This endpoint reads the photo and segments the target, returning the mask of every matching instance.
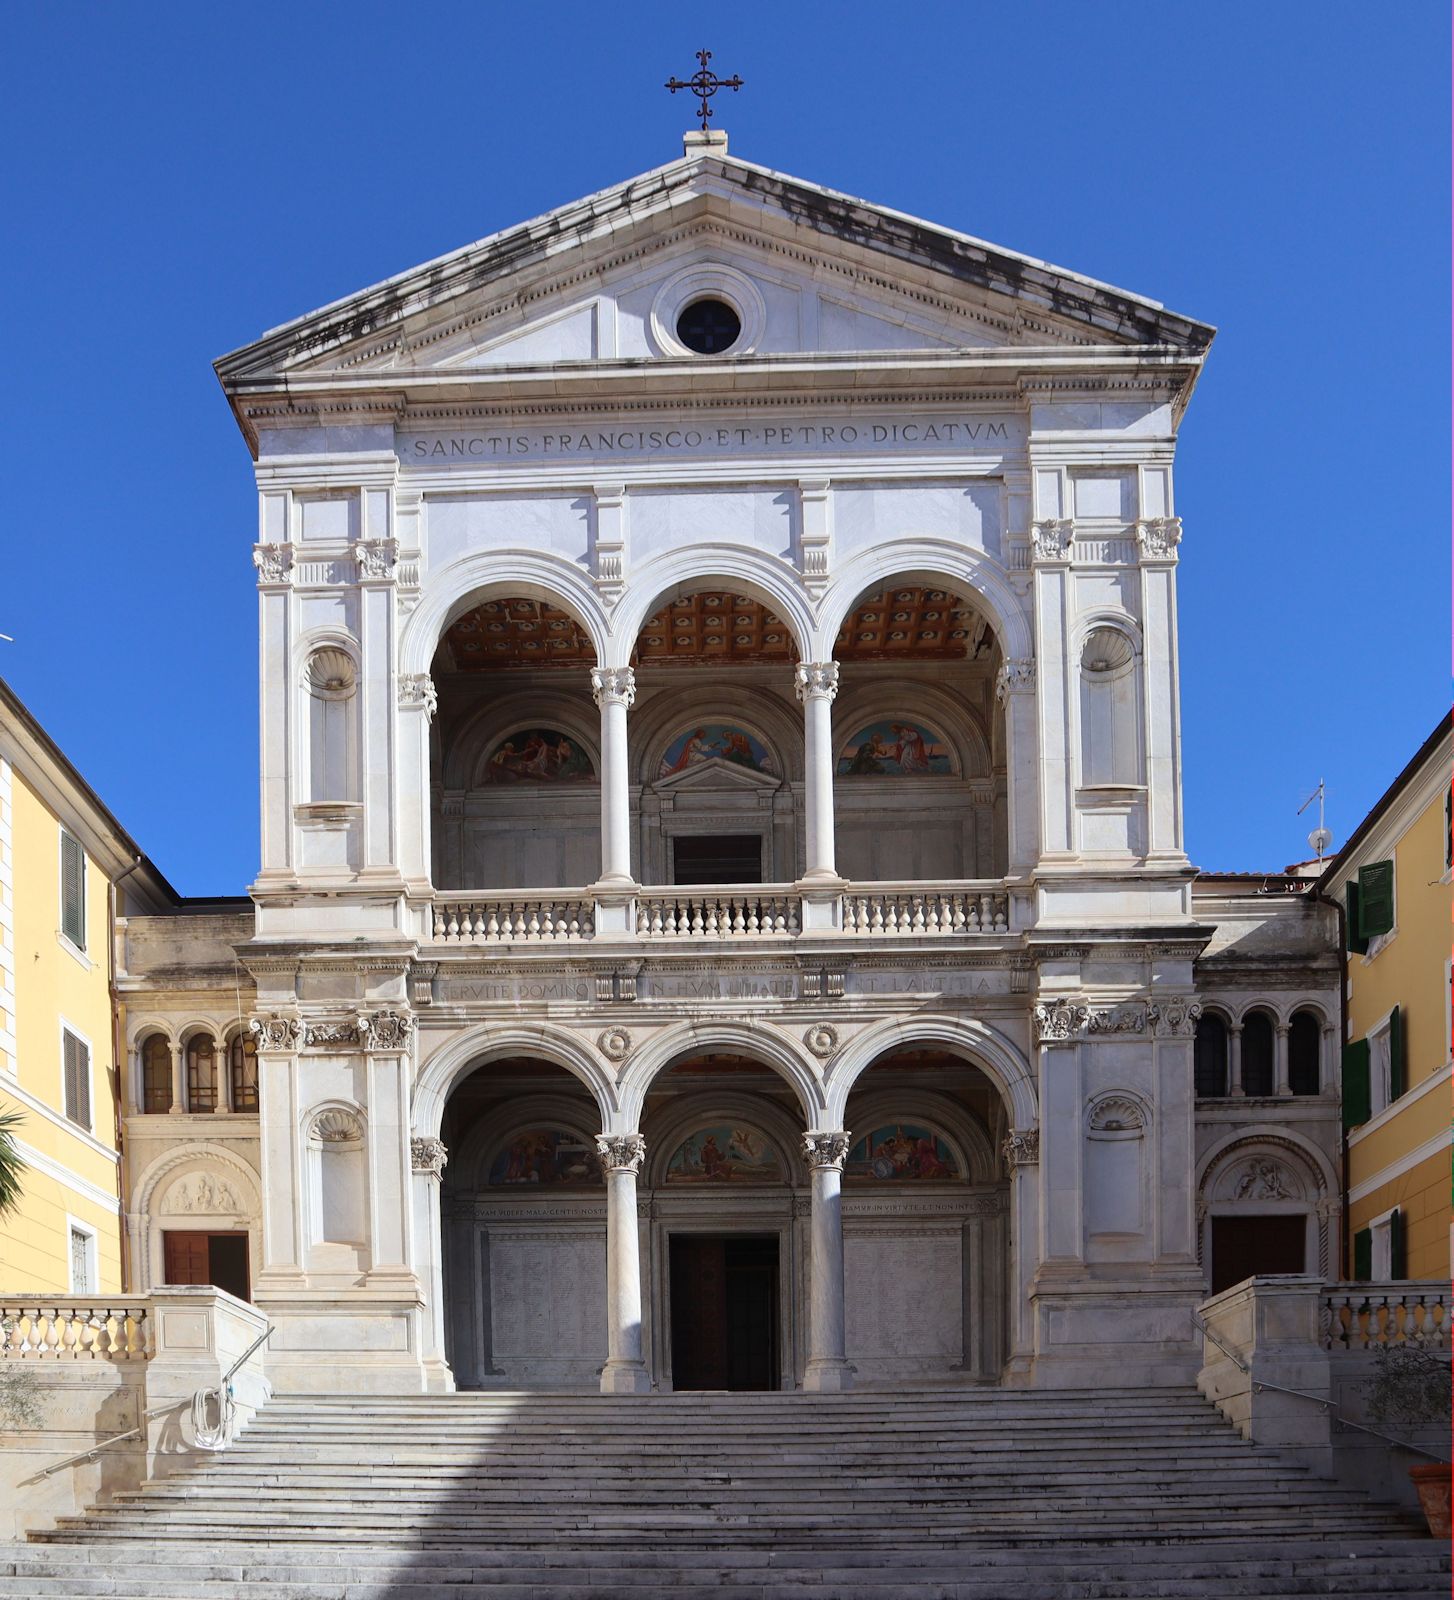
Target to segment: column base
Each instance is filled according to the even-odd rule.
[[[805,1392],[840,1393],[849,1391],[853,1387],[854,1367],[844,1359],[810,1359],[805,1370],[803,1385]]]
[[[651,1382],[643,1362],[620,1361],[616,1362],[608,1361],[601,1371],[600,1389],[603,1394],[644,1394],[651,1392]]]

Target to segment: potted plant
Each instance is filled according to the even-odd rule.
[[[1442,1426],[1447,1436],[1451,1423],[1451,1407],[1454,1403],[1450,1352],[1408,1343],[1377,1346],[1375,1350],[1375,1372],[1368,1395],[1368,1417],[1371,1423],[1410,1427]],[[1451,1464],[1431,1460],[1408,1469],[1432,1536],[1446,1540],[1451,1537]]]

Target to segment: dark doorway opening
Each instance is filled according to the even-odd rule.
[[[768,1390],[777,1388],[779,1245],[777,1236],[707,1236],[687,1234],[671,1236],[669,1253],[673,1386],[676,1390]]]
[[[678,836],[673,841],[673,877],[676,885],[759,883],[763,882],[762,839],[760,835],[735,835]]]
[[[163,1233],[165,1282],[172,1285],[209,1284],[244,1300],[250,1300],[247,1234],[240,1232],[220,1233],[168,1230]]]
[[[1216,1294],[1252,1276],[1305,1272],[1307,1220],[1303,1215],[1280,1214],[1219,1217],[1212,1218],[1212,1293]]]

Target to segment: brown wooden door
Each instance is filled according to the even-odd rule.
[[[1304,1272],[1307,1219],[1302,1215],[1216,1216],[1212,1220],[1212,1294],[1218,1293],[1252,1276]]]
[[[164,1282],[174,1285],[212,1285],[245,1300],[250,1298],[247,1234],[241,1232],[211,1233],[198,1231],[166,1230],[163,1234],[164,1258]]]

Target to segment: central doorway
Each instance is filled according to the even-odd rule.
[[[673,1389],[680,1390],[769,1390],[777,1388],[779,1307],[779,1241],[777,1236],[672,1234],[669,1253]]]

